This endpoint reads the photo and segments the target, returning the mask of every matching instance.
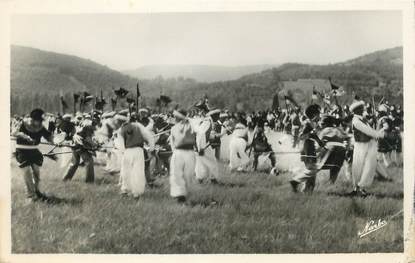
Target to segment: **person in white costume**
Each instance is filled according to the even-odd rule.
[[[209,179],[211,183],[216,184],[218,183],[219,175],[218,165],[217,160],[215,154],[215,149],[212,148],[210,144],[211,135],[213,128],[213,124],[219,116],[220,110],[216,109],[208,112],[206,117],[202,119],[202,120],[196,129],[196,141],[198,153],[196,157],[196,168],[195,166],[196,177],[200,184],[205,179]]]
[[[368,125],[367,120],[364,119],[363,115],[365,107],[365,103],[362,101],[355,101],[350,107],[350,109],[354,114],[352,122],[352,126],[354,137],[354,147],[352,169],[352,181],[354,188],[351,194],[353,195],[368,196],[365,188],[369,187],[372,183],[375,175],[377,163],[377,143],[376,139],[384,137],[384,131],[382,130],[377,131]]]
[[[170,162],[170,195],[180,203],[184,203],[186,201],[186,197],[188,193],[188,189],[194,179],[195,173],[195,164],[196,158],[194,150],[196,146],[196,135],[192,126],[192,124],[186,116],[187,112],[184,110],[175,110],[173,113],[176,124],[171,128],[170,143],[173,153]]]
[[[127,120],[128,122],[128,117],[118,114],[114,116],[115,112],[114,112],[104,114],[105,118],[100,129],[97,132],[98,135],[104,139],[102,139],[107,146],[111,146],[113,147],[109,153],[106,166],[104,169],[107,173],[114,174],[120,172],[122,154],[120,150],[122,142],[119,137],[120,128]]]
[[[137,199],[144,193],[146,182],[145,171],[144,154],[143,149],[144,143],[147,143],[149,147],[149,154],[153,154],[155,142],[153,137],[148,130],[141,123],[135,122],[128,122],[121,127],[120,136],[122,140],[122,147],[123,155],[122,157],[120,174],[122,179],[121,184],[121,193],[125,195],[130,193]]]
[[[155,142],[158,139],[153,135],[155,135],[154,130],[154,120],[150,117],[150,113],[148,109],[146,108],[141,108],[140,110],[139,108],[137,119],[138,117],[138,122],[142,124],[152,136]],[[145,174],[147,183],[149,186],[153,186],[153,183],[155,179],[151,177],[151,171],[154,170],[155,162],[155,156],[153,155],[149,155],[149,146],[145,144],[144,148],[145,168]]]
[[[221,134],[224,134],[221,136],[220,155],[220,160],[225,162],[229,161],[229,146],[232,135],[232,127],[229,127],[230,122],[228,118],[230,116],[225,112],[220,114],[220,120],[218,121],[222,126],[222,130]]]
[[[231,137],[229,145],[229,159],[230,161],[229,166],[232,172],[234,170],[241,171],[247,171],[251,163],[249,158],[246,152],[247,145],[248,135],[247,127],[241,123],[237,123]]]
[[[59,135],[60,138],[58,139],[57,144],[61,144],[66,141],[67,142],[71,142],[72,138],[76,131],[76,129],[75,125],[73,121],[71,121],[72,117],[70,114],[67,114],[63,115],[62,120],[59,124],[58,127],[61,132]],[[69,163],[71,159],[71,155],[67,154],[63,154],[59,159],[60,159],[60,166],[61,168],[65,168]],[[66,152],[71,151],[71,148],[67,147],[61,147],[61,152]]]

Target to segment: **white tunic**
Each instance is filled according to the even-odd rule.
[[[248,164],[250,163],[250,159],[245,151],[247,146],[247,141],[243,138],[247,138],[247,128],[238,125],[235,129],[232,135],[229,146],[229,157],[230,161],[229,165],[231,170],[235,170],[236,169],[240,171],[247,170],[248,168]]]
[[[203,150],[204,152],[203,156],[197,154],[196,159],[196,165],[195,170],[197,179],[201,180],[205,178],[214,179],[212,178],[218,179],[219,175],[219,171],[214,149],[208,145],[209,143],[205,135],[212,126],[212,122],[211,118],[205,118],[195,127],[196,135],[196,142],[198,151]]]
[[[363,188],[368,187],[372,184],[375,174],[377,163],[377,143],[375,139],[379,138],[384,136],[384,132],[375,130],[368,125],[362,122],[362,116],[356,115],[353,118],[352,123],[353,127],[363,133],[372,138],[369,142],[355,142],[354,145],[353,157],[352,170],[352,181],[354,186],[358,186]]]

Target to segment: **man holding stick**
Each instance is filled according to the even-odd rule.
[[[76,133],[73,137],[74,146],[72,146],[72,158],[71,162],[68,167],[63,178],[63,181],[68,181],[72,179],[76,172],[80,164],[81,157],[84,162],[86,172],[85,181],[87,183],[93,183],[95,176],[93,158],[94,151],[97,147],[96,143],[92,139],[95,129],[91,120],[87,118],[83,120],[78,128]]]
[[[365,109],[365,103],[362,101],[355,101],[350,107],[350,109],[354,114],[352,122],[352,127],[355,141],[354,146],[352,169],[352,177],[354,189],[351,194],[354,195],[358,195],[364,197],[368,195],[365,188],[370,186],[372,184],[375,174],[377,163],[377,139],[384,137],[384,130],[376,130],[371,127],[368,122],[363,116]]]
[[[43,155],[38,149],[38,147],[42,137],[52,143],[53,141],[53,136],[42,124],[44,112],[42,109],[35,109],[30,113],[30,117],[23,120],[10,135],[16,137],[16,154],[15,156],[20,168],[22,169],[27,192],[27,196],[30,201],[35,201],[39,200],[44,201],[49,201],[48,197],[41,193],[39,189],[40,173],[39,167],[43,165]]]
[[[213,124],[218,120],[220,113],[220,109],[215,109],[208,112],[207,115],[201,122],[197,128],[196,134],[197,134],[196,138],[197,144],[198,154],[196,157],[196,177],[200,183],[207,177],[211,183],[216,184],[218,183],[219,172],[218,167],[217,160],[215,154],[215,149],[211,145],[211,141],[216,135],[213,129]]]

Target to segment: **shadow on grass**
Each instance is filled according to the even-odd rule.
[[[162,182],[158,182],[154,181],[150,183],[145,184],[147,185],[145,186],[149,189],[155,189],[153,190],[163,188],[164,186]]]
[[[209,199],[199,200],[188,200],[190,201],[186,204],[189,206],[192,207],[200,206],[204,208],[208,208],[219,207],[223,205],[223,201],[218,201],[212,198],[207,198]]]
[[[379,199],[388,198],[402,200],[404,195],[402,194],[404,193],[393,193],[395,194],[388,193],[390,194],[382,193],[370,193],[366,196],[365,197],[359,196],[354,195],[350,193],[329,192],[328,192],[327,194],[331,196],[343,197],[354,198],[363,198],[374,197]]]
[[[114,177],[113,175],[109,175],[106,177],[95,178],[94,184],[95,183],[97,185],[103,185],[114,184]]]
[[[42,201],[47,204],[52,205],[69,205],[76,206],[82,204],[83,200],[84,199],[76,198],[63,198],[52,195],[47,195],[49,196],[45,196]]]
[[[239,188],[244,187],[247,185],[244,183],[240,183],[224,182],[217,182],[219,183],[215,184],[217,186],[224,187],[235,188]]]

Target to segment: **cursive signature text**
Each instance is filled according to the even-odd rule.
[[[364,229],[363,230],[358,232],[358,236],[361,238],[383,227],[387,225],[387,224],[386,220],[378,219],[377,221],[373,220],[368,221],[366,224]]]

